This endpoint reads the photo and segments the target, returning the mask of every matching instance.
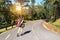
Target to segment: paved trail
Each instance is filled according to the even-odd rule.
[[[2,34],[0,34],[0,40],[60,40],[60,35],[54,33],[50,31],[45,29],[42,24],[44,22],[41,20],[38,20],[34,21],[27,23],[26,24],[23,32],[30,31],[32,31],[22,36],[18,37],[17,36],[16,37],[17,33],[18,28],[17,27]]]

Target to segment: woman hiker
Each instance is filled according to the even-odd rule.
[[[18,18],[17,23],[18,29],[19,27],[17,34],[17,36],[21,35],[23,31],[23,26],[22,28],[23,22],[23,18]]]

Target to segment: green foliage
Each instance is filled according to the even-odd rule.
[[[55,27],[60,28],[60,24],[53,24],[52,22],[52,25],[57,26]]]
[[[31,0],[32,4],[33,6],[35,2],[35,0]]]
[[[53,17],[51,17],[50,21],[53,22],[55,22],[55,18]]]
[[[58,0],[45,0],[44,5],[43,4],[45,11],[46,9],[46,13],[50,16],[47,17],[51,16],[50,17],[54,16],[52,17],[54,18],[49,18],[53,21],[54,21],[58,18],[60,17],[60,12],[59,14],[60,6],[60,1]],[[54,6],[57,5],[56,7]]]
[[[54,25],[59,28],[60,28],[60,25]]]
[[[60,0],[57,0],[58,1],[56,9],[54,5],[56,1],[56,0],[45,0],[44,4],[43,5],[37,4],[39,5],[34,5],[35,1],[36,0],[31,0],[32,3],[29,7],[29,13],[25,12],[26,10],[23,12],[24,11],[21,11],[27,15],[24,15],[24,19],[31,20],[44,19],[48,19],[52,21],[53,22],[58,18],[60,18],[60,11],[59,13],[60,9]],[[12,2],[11,4],[7,3],[9,4],[4,4],[6,3],[2,0],[0,0],[1,3],[2,1],[2,4],[0,4],[0,11],[2,10],[4,12],[0,12],[0,15],[1,15],[5,16],[3,17],[5,20],[5,22],[10,23],[11,23],[12,19],[14,22],[18,17],[20,15],[16,14],[12,14],[17,12],[12,12],[10,11],[10,7],[12,7]],[[0,16],[0,18],[1,23],[2,22],[1,19],[2,20]],[[16,7],[12,8],[15,10],[14,8]]]
[[[9,3],[7,4],[6,5],[6,1],[2,1],[4,2],[0,2],[0,24],[11,24],[11,18],[12,20],[11,16],[12,14],[10,10],[10,6],[13,4],[10,5]]]
[[[0,2],[4,2],[4,0],[0,0]]]

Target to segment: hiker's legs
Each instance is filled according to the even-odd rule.
[[[20,26],[17,33],[19,35],[21,35],[23,32],[23,30]]]
[[[20,32],[22,35],[23,31],[23,28],[20,28]]]
[[[20,26],[17,33],[19,34],[20,30]]]

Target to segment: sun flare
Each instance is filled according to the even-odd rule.
[[[21,6],[16,6],[16,10],[18,11],[21,11]]]

